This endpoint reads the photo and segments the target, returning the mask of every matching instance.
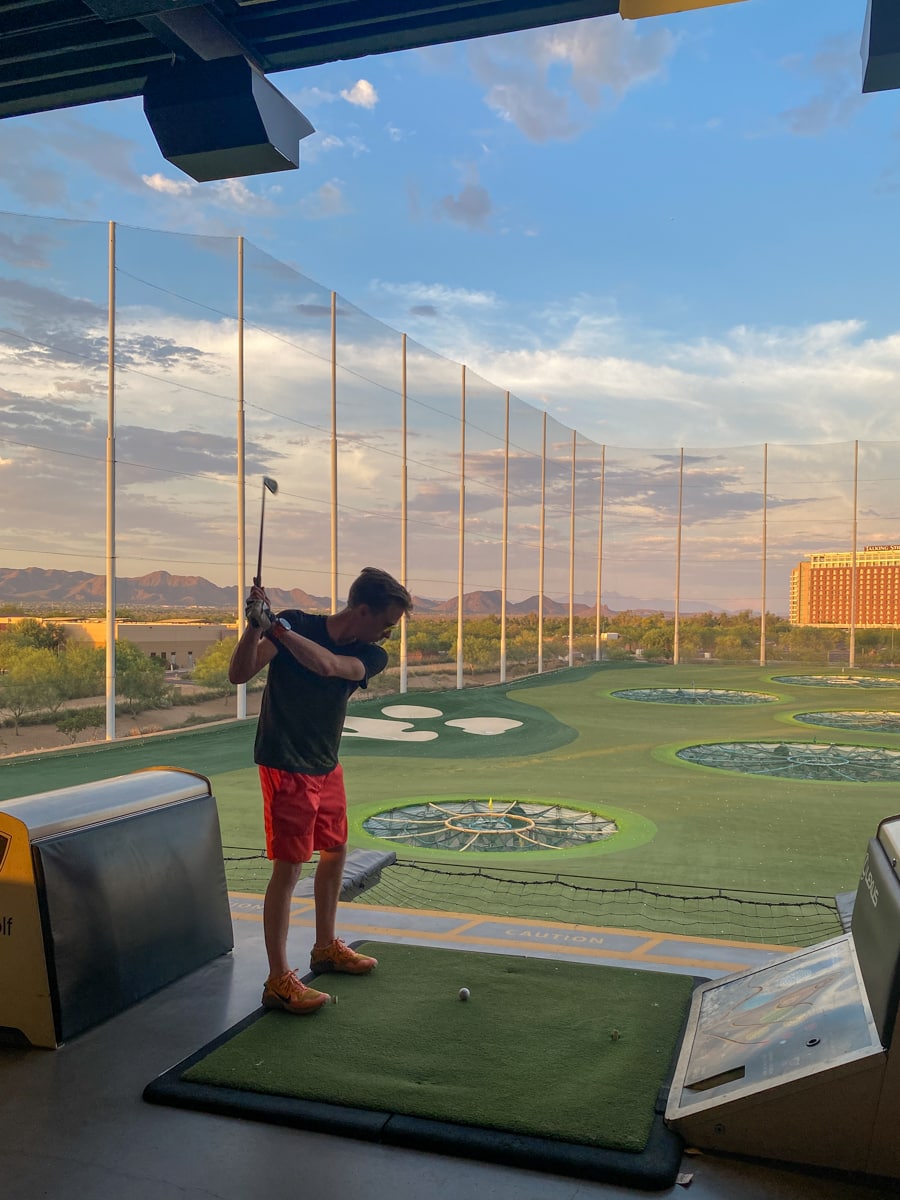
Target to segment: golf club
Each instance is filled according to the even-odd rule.
[[[263,486],[258,557],[257,573],[253,581],[255,586],[261,587],[261,572],[262,562],[265,507],[266,493],[278,494],[278,485],[275,479],[264,475],[262,482]]]

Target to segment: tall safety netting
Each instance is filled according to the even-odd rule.
[[[259,532],[263,529],[263,583],[282,606],[328,612],[332,607],[331,532],[332,381],[332,292],[252,246],[244,245],[244,332],[243,336],[244,426],[246,464],[246,576],[249,584],[259,562]],[[263,527],[263,475],[277,480],[278,494],[266,498]]]
[[[465,502],[464,619],[463,660],[464,682],[494,682],[499,678],[500,656],[500,621],[503,586],[502,572],[506,403],[504,393],[467,368],[465,378],[466,398]]]
[[[457,653],[457,604],[460,548],[459,527],[462,450],[462,419],[463,387],[461,366],[408,339],[406,349],[406,412],[407,548],[409,567],[409,588],[416,602],[415,619],[411,624],[409,639],[409,688],[428,690],[455,685]]]
[[[170,576],[199,580],[189,592],[196,608],[233,608],[237,601],[235,554],[237,520],[236,433],[236,260],[234,240],[156,233],[119,226],[116,239],[116,504],[117,600],[129,610],[137,603],[165,603],[159,584]]]
[[[537,672],[538,664],[538,635],[536,599],[540,588],[541,471],[542,455],[543,414],[512,395],[510,401],[508,483],[507,582],[507,624],[506,653],[507,675],[510,679]]]
[[[105,575],[106,443],[108,428],[108,228],[102,224],[4,215],[0,219],[0,360],[2,364],[0,440],[0,496],[6,516],[2,538],[2,567],[7,571],[45,570],[81,574],[82,580]],[[62,576],[36,583],[36,592],[59,600],[68,593]]]

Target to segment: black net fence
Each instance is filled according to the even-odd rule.
[[[546,873],[465,867],[400,860],[382,871],[380,880],[356,898],[356,903],[370,906],[501,917],[757,943],[789,947],[809,946],[843,933],[836,899],[832,897],[744,891],[655,882],[582,877]],[[249,848],[225,847],[229,887],[240,892],[263,892],[271,870],[263,852]]]

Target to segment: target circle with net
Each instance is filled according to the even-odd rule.
[[[732,743],[689,746],[677,751],[676,756],[685,761],[717,769],[779,778],[856,783],[881,782],[900,782],[900,752],[891,749],[809,743]]]
[[[833,728],[875,732],[900,733],[900,712],[894,711],[822,711],[795,714],[793,720],[807,724]]]
[[[898,679],[883,677],[870,677],[837,675],[827,676],[801,675],[772,676],[772,682],[803,686],[832,687],[850,687],[868,689],[890,688],[900,686]]]
[[[614,819],[597,811],[575,808],[558,802],[504,797],[434,797],[377,812],[364,820],[362,827],[370,836],[396,844],[441,851],[493,853],[574,849],[606,841],[620,831]]]
[[[745,705],[775,702],[776,697],[765,693],[726,690],[686,688],[644,688],[619,690],[609,693],[614,698],[640,702],[691,705]]]

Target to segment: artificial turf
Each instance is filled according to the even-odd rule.
[[[308,1019],[268,1012],[183,1073],[186,1082],[407,1115],[638,1153],[647,1145],[660,1087],[667,1076],[695,983],[689,976],[388,943],[366,943],[359,949],[378,956],[380,966],[370,977],[331,977],[318,983],[340,1000]],[[460,1002],[459,987],[469,987],[472,999]]]
[[[823,742],[897,748],[898,733],[816,729],[791,718],[812,708],[887,711],[900,708],[900,686],[896,689],[818,688],[772,681],[776,675],[824,675],[825,668],[793,664],[768,667],[705,665],[692,667],[592,665],[510,684],[448,692],[386,697],[352,706],[352,713],[379,718],[382,708],[402,704],[439,708],[442,718],[412,720],[413,727],[439,732],[428,742],[377,742],[364,738],[345,738],[342,753],[348,790],[352,847],[384,849],[362,829],[363,814],[424,796],[449,795],[538,797],[595,809],[612,808],[627,825],[630,813],[653,836],[607,841],[591,848],[500,855],[450,854],[394,846],[406,858],[581,876],[830,897],[855,888],[865,848],[880,820],[900,810],[893,784],[774,779],[695,767],[675,758],[676,748],[716,740]],[[224,842],[234,857],[264,844],[257,774],[252,764],[254,721],[6,760],[0,763],[0,800],[112,776],[150,765],[178,766],[210,776],[219,805]],[[772,703],[723,707],[641,703],[614,698],[616,689],[694,687],[769,693]],[[477,736],[443,724],[448,719],[502,714],[524,723],[501,736]],[[232,877],[232,886],[247,891],[264,883],[262,872],[258,883]]]

